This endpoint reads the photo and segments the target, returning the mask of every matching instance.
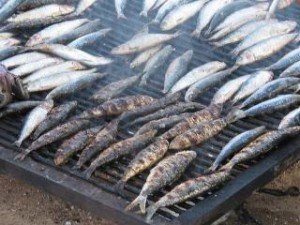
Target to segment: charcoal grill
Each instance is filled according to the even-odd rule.
[[[77,205],[94,213],[99,216],[114,220],[120,224],[147,224],[142,216],[135,213],[125,212],[124,208],[131,200],[137,196],[147,176],[148,171],[130,181],[121,195],[114,192],[113,186],[120,178],[131,157],[127,157],[99,169],[89,181],[84,178],[81,171],[72,170],[78,156],[74,156],[68,164],[62,167],[55,167],[53,161],[56,146],[54,145],[34,153],[28,158],[22,162],[12,160],[18,151],[12,144],[16,139],[22,123],[23,116],[12,116],[0,120],[0,166],[1,172],[9,173],[16,177],[24,180],[66,200],[71,203]],[[233,172],[229,182],[203,195],[180,204],[161,209],[154,217],[153,224],[209,224],[227,212],[239,206],[252,192],[270,181],[283,170],[300,159],[299,138],[293,138],[282,144],[269,154],[236,167]],[[108,56],[111,49],[129,39],[135,33],[144,28],[149,21],[145,18],[139,18],[138,13],[142,7],[142,0],[129,0],[125,13],[129,19],[117,21],[113,1],[102,1],[96,4],[88,13],[88,18],[101,18],[104,27],[112,27],[112,32],[100,43],[92,47],[88,51]],[[221,149],[229,140],[242,131],[263,125],[271,129],[276,129],[281,119],[289,110],[268,115],[239,121],[231,125],[220,134],[198,147],[194,148],[198,156],[186,173],[177,183],[200,174],[209,167]],[[177,49],[171,58],[174,58],[188,49],[194,49],[194,56],[190,69],[209,61],[218,60],[226,62],[230,66],[234,64],[234,60],[227,54],[230,50],[230,46],[223,49],[215,50],[206,42],[193,40],[189,35],[195,26],[195,19],[180,28],[184,34],[170,43]],[[110,75],[90,88],[67,99],[79,100],[81,111],[93,104],[87,100],[95,90],[111,82],[140,72],[139,70],[131,71],[128,66],[130,58],[115,57],[115,64],[102,70]],[[140,94],[146,94],[156,97],[162,97],[161,91],[163,86],[164,68],[151,79],[146,89],[134,87],[126,91],[123,95]],[[233,73],[232,78],[251,72],[256,68],[268,65],[296,46],[290,45],[275,56],[250,67],[244,67]],[[277,15],[281,19],[288,19],[299,20],[300,7],[295,5]],[[219,86],[202,95],[198,102],[207,104]],[[150,197],[150,201],[155,201],[173,187],[168,187],[160,192]],[[132,130],[121,130],[120,138],[128,137]],[[42,95],[34,95],[34,99],[42,99]],[[151,31],[156,32],[159,28],[151,26]],[[154,18],[150,13],[149,17]]]

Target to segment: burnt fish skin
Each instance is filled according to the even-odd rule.
[[[32,101],[28,100],[30,101],[24,101],[13,103],[6,105],[2,110],[1,108],[0,114],[0,118],[4,117],[10,114],[19,113],[23,112],[27,110],[35,107],[43,103],[42,101]]]
[[[297,62],[293,64],[283,71],[280,75],[280,77],[284,77],[299,76],[300,74],[300,61],[298,62]]]
[[[250,130],[246,131],[238,135],[228,142],[222,149],[220,153],[215,160],[212,165],[208,170],[208,172],[214,172],[220,165],[221,167],[222,162],[226,159],[231,155],[245,147],[246,147],[246,145],[253,141],[264,133],[266,130],[264,126],[263,126]]]
[[[144,149],[140,151],[130,163],[125,171],[125,172],[121,179],[117,184],[116,186],[116,190],[120,190],[124,188],[124,186],[127,182],[127,181],[151,167],[156,163],[162,159],[168,150],[169,144],[168,140],[159,139],[153,143]]]
[[[103,128],[103,124],[99,126],[95,127],[84,130],[79,132],[70,138],[64,141],[59,147],[56,152],[54,157],[54,161],[55,165],[60,166],[68,162],[68,161],[71,156],[85,148],[94,138],[97,133]]]
[[[124,112],[146,105],[147,105],[154,101],[152,97],[144,95],[132,95],[134,96],[129,96],[110,100],[97,107],[84,111],[80,116],[79,114],[79,118],[99,118],[105,116],[113,116],[120,115]]]
[[[117,96],[127,89],[128,88],[134,85],[140,80],[140,76],[138,75],[136,76],[134,76],[116,81],[109,84],[104,87],[103,87],[98,91],[91,97],[92,100],[99,103],[110,100]]]
[[[12,15],[15,13],[18,7],[19,6],[24,2],[27,0],[8,0],[2,7],[1,5],[0,12],[0,23],[2,23]]]
[[[78,103],[77,105],[77,101],[73,101],[58,106],[52,109],[48,116],[47,117],[37,128],[33,134],[33,139],[37,139],[39,136],[47,131],[48,131],[55,127],[64,121],[70,114],[76,110]]]
[[[90,160],[95,156],[101,151],[109,147],[116,139],[118,131],[119,120],[117,119],[116,119],[107,124],[101,131],[96,134],[94,140],[85,148],[83,150],[74,168],[74,169],[78,169],[82,168],[84,164]]]
[[[96,169],[101,166],[117,159],[123,156],[130,154],[139,150],[145,147],[149,143],[152,141],[157,132],[157,131],[153,130],[144,134],[130,138],[124,140],[116,143],[111,146],[103,151],[91,164],[87,170],[85,172],[85,178],[89,178]]]
[[[192,151],[182,151],[168,157],[163,160],[159,163],[151,170],[149,175],[139,195],[131,204],[126,207],[126,210],[131,210],[138,205],[144,214],[146,210],[146,204],[148,196],[153,193],[170,184],[179,178],[183,174],[186,169],[197,156],[196,152]]]
[[[274,97],[278,94],[284,91],[288,88],[300,82],[300,79],[291,77],[292,78],[280,78],[270,82],[266,84],[259,89],[255,92],[242,103],[239,107],[240,108],[244,108],[248,106],[265,100]]]
[[[278,129],[285,129],[290,127],[299,126],[300,124],[300,108],[297,108],[286,115],[281,121],[278,127]]]
[[[83,129],[88,128],[86,127],[90,126],[90,121],[86,120],[71,120],[49,131],[41,136],[31,144],[28,148],[18,155],[17,154],[16,159],[22,160],[26,159],[24,158],[33,151],[35,151],[43,147],[63,139],[72,135]]]

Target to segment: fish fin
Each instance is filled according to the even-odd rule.
[[[94,172],[96,168],[96,167],[91,165],[91,166],[87,168],[84,172],[84,176],[88,179],[91,177]]]
[[[118,19],[122,19],[126,20],[127,18],[124,13],[122,13],[117,16]]]
[[[130,211],[136,207],[138,204],[139,206],[141,211],[144,215],[146,212],[146,208],[147,196],[145,196],[139,195],[136,199],[131,202],[125,209],[126,211]]]
[[[146,221],[149,222],[151,221],[154,214],[155,214],[159,207],[156,205],[155,204],[151,205],[151,206],[147,208],[146,213],[147,211]]]
[[[246,117],[247,116],[245,112],[246,111],[241,110],[237,108],[234,108],[234,109],[230,111],[226,117],[228,122],[228,123],[232,123],[238,120]]]

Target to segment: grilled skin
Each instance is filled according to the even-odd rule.
[[[31,108],[34,108],[44,102],[40,101],[22,101],[20,102],[12,103],[8,105],[5,106],[0,112],[0,118],[4,117],[10,114],[19,113],[20,113],[27,110]]]
[[[137,151],[144,147],[153,140],[154,136],[156,135],[157,131],[153,130],[144,134],[130,138],[124,140],[112,145],[112,146],[106,149],[93,161],[89,167],[85,172],[86,179],[87,178],[89,178],[96,169],[101,166],[117,159],[121,157],[132,153]]]
[[[294,110],[287,114],[281,121],[278,127],[278,129],[284,129],[295,126],[299,126],[300,124],[300,108],[298,108]]]
[[[151,170],[149,175],[139,195],[131,204],[127,206],[126,210],[132,210],[135,206],[139,205],[142,213],[146,213],[145,212],[147,197],[151,194],[170,184],[179,178],[184,172],[188,166],[197,156],[196,152],[192,151],[182,151],[166,158],[159,163]]]

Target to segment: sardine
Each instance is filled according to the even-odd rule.
[[[123,189],[125,184],[131,179],[137,175],[141,173],[147,169],[150,168],[156,163],[162,159],[168,150],[169,144],[168,140],[158,139],[147,147],[139,152],[130,163],[126,169],[124,173],[124,174],[120,180],[116,185],[116,189],[119,190]]]
[[[23,79],[23,83],[28,83],[41,78],[50,76],[54,74],[69,72],[86,69],[86,67],[80,63],[75,61],[68,61],[55,65],[49,66],[45,68],[39,70],[35,72]]]
[[[237,58],[236,63],[237,66],[242,66],[251,64],[262,60],[265,59],[278,52],[295,39],[297,35],[296,33],[291,33],[293,34],[287,34],[281,35],[268,39],[257,44],[251,47],[246,50]]]
[[[8,19],[9,17],[15,13],[17,9],[25,0],[7,0],[5,4],[0,8],[0,23],[2,23]]]
[[[300,61],[298,62],[296,62],[283,71],[280,75],[280,77],[286,77],[295,76],[299,76],[300,74]]]
[[[262,126],[251,130],[246,131],[236,136],[232,139],[224,146],[212,165],[208,170],[209,172],[213,172],[221,165],[223,161],[229,157],[231,155],[237,152],[253,141],[264,133],[266,129],[264,128],[266,127]]]
[[[115,6],[118,18],[126,19],[126,16],[124,15],[124,11],[127,1],[128,0],[115,0]]]
[[[134,76],[127,78],[119,80],[120,81],[113,82],[103,87],[98,91],[91,97],[92,100],[100,103],[106,101],[110,100],[114,98],[130,87],[134,85],[140,80],[140,76],[138,75],[139,76]]]
[[[75,169],[80,169],[84,164],[90,160],[100,152],[108,147],[115,142],[117,136],[118,130],[119,120],[115,119],[105,126],[101,131],[96,134],[95,138],[82,152],[74,168]]]
[[[42,101],[20,101],[22,102],[17,102],[6,105],[2,110],[1,108],[0,114],[0,118],[4,117],[10,114],[19,113],[20,113],[27,110],[35,107],[43,103]]]
[[[160,50],[162,46],[161,45],[157,45],[159,46],[156,46],[147,50],[146,50],[138,55],[130,64],[130,68],[135,68],[140,66],[147,62],[150,58],[151,58]]]
[[[16,55],[2,61],[1,64],[3,64],[6,68],[10,68],[25,64],[44,59],[49,57],[51,56],[42,53],[36,52],[31,52],[27,53],[24,53]]]
[[[266,84],[259,89],[248,98],[238,107],[243,108],[244,108],[250,105],[253,105],[264,100],[269,99],[284,91],[288,88],[300,82],[300,78],[281,78],[270,82]]]
[[[237,55],[241,53],[244,50],[260,42],[276,36],[286,34],[292,31],[296,28],[297,24],[295,21],[279,21],[277,22],[269,23],[269,24],[262,27],[258,29],[251,34],[240,43],[232,52],[232,54]]]
[[[162,21],[160,26],[161,30],[166,31],[171,30],[176,27],[186,22],[187,21],[199,12],[203,6],[208,0],[198,0],[179,6],[166,15],[166,16]]]
[[[248,97],[254,93],[256,91],[269,82],[274,78],[274,76],[273,72],[267,71],[259,71],[253,74],[250,74],[250,78],[242,84],[238,91],[237,92],[230,101],[233,105],[242,100]]]
[[[152,97],[144,95],[135,95],[131,96],[123,97],[111,100],[110,100],[97,107],[90,109],[85,110],[80,116],[79,114],[79,118],[100,118],[104,116],[108,116],[119,115],[125,112],[142,106],[147,105],[154,101]]]
[[[131,54],[136,52],[140,52],[145,50],[156,46],[171,40],[178,37],[181,33],[180,31],[173,34],[144,34],[132,39],[125,43],[119,46],[112,49],[111,53],[115,55],[122,55]]]
[[[112,145],[112,146],[106,149],[93,161],[89,167],[85,172],[86,179],[87,178],[89,178],[96,169],[101,166],[117,159],[118,159],[123,156],[128,155],[137,151],[143,148],[152,141],[157,132],[157,131],[154,130],[144,134],[130,138],[124,140]]]
[[[56,3],[57,4],[68,4],[72,3],[72,0],[25,0],[18,8],[19,10],[24,11],[28,11],[30,9],[36,8],[44,5]]]
[[[79,15],[81,14],[91,7],[97,0],[80,0],[76,8],[76,14]]]
[[[143,9],[141,13],[139,14],[142,16],[146,17],[148,16],[148,12],[152,9],[157,1],[158,0],[144,0]]]
[[[102,125],[94,127],[79,132],[70,138],[65,140],[58,148],[56,152],[54,157],[54,161],[55,165],[60,166],[68,162],[68,161],[71,156],[85,148],[89,143],[91,143],[95,136],[103,127],[103,125]]]
[[[37,106],[31,111],[26,119],[24,124],[19,138],[15,143],[18,147],[20,147],[24,140],[28,138],[31,134],[46,117],[51,110],[53,108],[54,104],[53,100],[49,100],[42,103],[41,105]]]
[[[33,151],[35,151],[43,147],[63,139],[72,135],[80,131],[81,130],[85,129],[90,125],[90,121],[86,120],[71,120],[59,126],[58,126],[39,137],[38,139],[31,143],[31,145],[25,150],[18,155],[17,154],[16,159],[23,160],[29,154]]]
[[[7,47],[9,47],[19,45],[21,44],[21,41],[18,39],[11,37],[13,38],[10,38],[0,39],[0,49]]]
[[[281,121],[278,127],[278,129],[285,129],[290,127],[299,126],[300,124],[300,108],[298,108],[288,113]]]
[[[106,76],[108,74],[96,73],[91,73],[93,74],[88,74],[82,77],[80,77],[65,84],[61,85],[57,87],[47,94],[46,99],[59,99],[59,98],[68,96],[78,92],[92,85],[96,81]]]
[[[183,174],[186,169],[197,156],[196,152],[192,151],[183,151],[178,153],[177,153],[168,157],[163,160],[156,166],[151,170],[149,175],[139,195],[131,204],[126,207],[126,210],[132,210],[135,206],[139,205],[140,208],[143,214],[146,210],[146,204],[148,196],[153,193],[170,184],[179,178]]]
[[[170,90],[181,77],[186,73],[190,62],[193,56],[193,50],[188,50],[180,56],[173,60],[171,64],[169,66],[167,70],[165,75],[164,88],[163,92],[166,93]]]
[[[18,54],[18,52],[23,48],[19,46],[10,46],[12,47],[7,47],[0,49],[0,60],[3,60],[9,57],[11,57]]]
[[[154,74],[166,63],[170,56],[175,50],[171,45],[168,45],[162,49],[155,54],[152,58],[150,58],[148,62],[147,62],[143,71],[143,75],[141,79],[140,85],[144,86],[146,85],[149,78]]]
[[[200,66],[192,70],[185,75],[171,88],[170,93],[174,93],[182,90],[190,86],[200,80],[208,76],[225,68],[226,66],[227,65],[223,62],[213,61]]]
[[[45,120],[41,122],[33,134],[33,138],[34,140],[36,139],[42,134],[52,129],[57,126],[61,123],[65,121],[68,116],[75,111],[77,107],[77,102],[75,101],[71,101],[73,102],[68,102],[64,104],[58,106],[52,109]]]

